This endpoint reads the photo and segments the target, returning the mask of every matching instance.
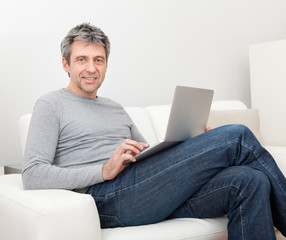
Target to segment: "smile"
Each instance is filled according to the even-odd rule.
[[[82,79],[83,79],[87,82],[94,82],[99,78],[97,77],[82,77]]]

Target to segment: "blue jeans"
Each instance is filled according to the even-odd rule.
[[[100,216],[102,227],[134,226],[155,223],[166,219],[187,217],[192,218],[209,218],[221,216],[226,214],[229,220],[228,227],[228,239],[268,240],[275,239],[274,224],[285,237],[286,233],[286,180],[270,154],[261,146],[251,131],[243,125],[229,125],[214,129],[166,150],[146,159],[130,165],[113,180],[90,186],[87,192],[93,196],[97,205]]]

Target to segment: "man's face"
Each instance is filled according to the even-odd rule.
[[[82,41],[74,41],[71,47],[70,65],[69,65],[64,57],[62,63],[65,70],[70,75],[70,79],[69,90],[75,94],[85,97],[91,98],[95,98],[97,95],[97,91],[103,82],[107,68],[106,55],[104,47],[102,45],[92,44]]]

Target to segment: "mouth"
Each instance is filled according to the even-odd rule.
[[[88,83],[93,83],[97,81],[98,77],[96,76],[91,76],[93,77],[89,76],[82,76],[82,80],[83,78],[85,82]]]

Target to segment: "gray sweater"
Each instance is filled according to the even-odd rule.
[[[138,141],[145,141],[130,118],[121,105],[118,104],[111,100],[100,97],[93,99],[85,98],[71,93],[65,89],[61,89],[45,95],[39,99],[35,105],[33,112],[26,144],[22,176],[25,189],[43,189],[54,188],[74,190],[82,193],[87,187],[98,183],[103,182],[102,173],[102,166],[111,156],[117,147],[125,139],[132,139]]]

